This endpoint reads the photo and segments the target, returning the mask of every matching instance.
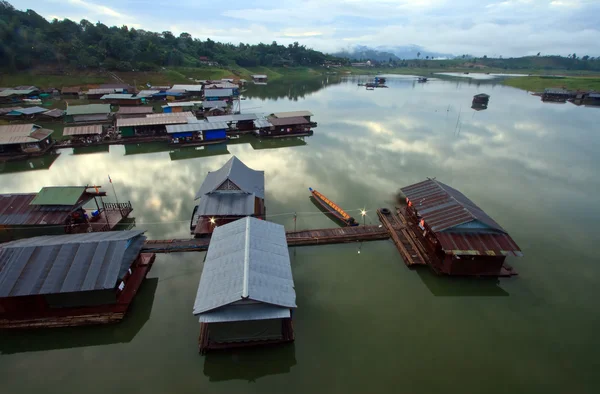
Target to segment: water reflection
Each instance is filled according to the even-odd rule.
[[[0,354],[10,354],[28,352],[35,352],[51,350],[105,345],[131,342],[150,318],[159,279],[157,278],[148,278],[142,285],[133,302],[125,318],[122,322],[112,325],[47,329],[21,330],[11,330],[3,332],[0,338]]]
[[[500,281],[495,278],[481,278],[477,280],[470,278],[453,278],[437,275],[431,271],[428,267],[419,267],[412,271],[416,271],[420,279],[434,296],[453,297],[486,297],[509,296],[509,293],[500,287]]]
[[[106,153],[110,151],[110,145],[99,145],[99,146],[77,147],[73,148],[73,155],[91,154],[102,153]]]
[[[59,156],[59,154],[50,154],[44,156],[21,161],[0,162],[0,174],[6,174],[20,172],[40,170],[45,170],[49,169]]]
[[[169,154],[171,160],[183,160],[195,158],[214,156],[226,154],[230,153],[228,149],[226,144],[218,144],[214,145],[209,145],[197,147],[185,147],[173,150]]]
[[[265,86],[250,84],[246,85],[243,95],[250,99],[255,98],[264,100],[269,99],[274,100],[282,98],[286,98],[295,101],[297,101],[328,86],[340,84],[342,81],[340,76],[331,75],[327,76],[317,76],[313,78],[309,78],[297,79],[284,77],[271,81]],[[241,106],[242,112],[250,112],[243,107],[253,108],[244,102]]]
[[[260,378],[271,375],[286,374],[290,372],[292,367],[296,365],[295,349],[295,345],[292,343],[277,346],[262,348],[250,348],[232,351],[213,352],[209,353],[205,356],[204,375],[208,377],[210,382],[215,382],[233,380],[244,380],[250,382],[254,382]]]

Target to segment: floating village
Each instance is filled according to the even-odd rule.
[[[144,230],[135,229],[132,202],[104,202],[111,193],[99,185],[78,185],[45,187],[25,194],[0,194],[0,275],[0,329],[44,329],[114,323],[123,320],[159,253],[207,252],[195,298],[189,300],[190,311],[199,321],[198,351],[202,353],[224,349],[293,342],[296,298],[289,248],[297,247],[390,240],[407,267],[429,269],[440,276],[480,277],[510,277],[518,274],[507,258],[524,256],[517,244],[498,222],[460,191],[432,177],[400,188],[401,200],[394,205],[377,209],[378,224],[366,224],[364,210],[355,218],[326,196],[330,185],[318,185],[302,191],[332,223],[330,228],[291,230],[268,220],[264,170],[250,168],[234,155],[222,167],[207,172],[195,195],[189,221],[189,237],[184,239],[147,239]],[[68,148],[163,142],[176,147],[224,144],[244,134],[264,139],[309,136],[317,125],[311,112],[303,110],[267,114],[240,113],[240,104],[243,81],[221,80],[188,85],[150,86],[141,92],[125,84],[102,85],[85,91],[78,87],[42,91],[30,85],[0,90],[0,101],[11,106],[0,108],[0,116],[12,122],[0,128],[0,160],[23,160]],[[598,98],[596,93],[574,93],[548,89],[542,95],[543,101],[580,100],[587,103]],[[40,101],[57,95],[66,100],[83,98],[96,102],[80,105],[67,105],[65,110],[43,108]],[[491,96],[482,92],[474,96],[471,109],[486,110]],[[61,141],[52,139],[53,131],[35,123],[65,123]],[[379,76],[372,81],[358,84],[369,90],[386,87],[386,79]],[[266,75],[255,75],[255,84],[266,84]],[[429,79],[419,76],[418,83],[427,83]]]

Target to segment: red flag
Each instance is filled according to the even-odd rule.
[[[110,175],[108,175],[109,182],[112,183],[112,181],[110,177]]]

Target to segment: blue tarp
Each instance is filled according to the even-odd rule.
[[[193,137],[194,133],[192,132],[183,132],[181,133],[175,133],[171,134],[171,137],[174,138],[182,138]]]
[[[224,129],[220,130],[208,130],[203,132],[204,138],[204,140],[215,140],[226,139],[226,131],[227,130]]]

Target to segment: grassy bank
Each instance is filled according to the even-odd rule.
[[[533,76],[529,77],[517,77],[504,79],[502,84],[529,91],[542,91],[547,88],[562,88],[572,90],[593,90],[600,91],[600,77],[571,77],[554,77]]]
[[[31,85],[43,88],[60,88],[64,86],[71,86],[106,83],[111,80],[110,76],[105,73],[90,73],[76,72],[65,74],[48,74],[33,72],[24,72],[22,73],[10,74],[0,73],[0,86],[5,87],[12,87],[22,85]]]

